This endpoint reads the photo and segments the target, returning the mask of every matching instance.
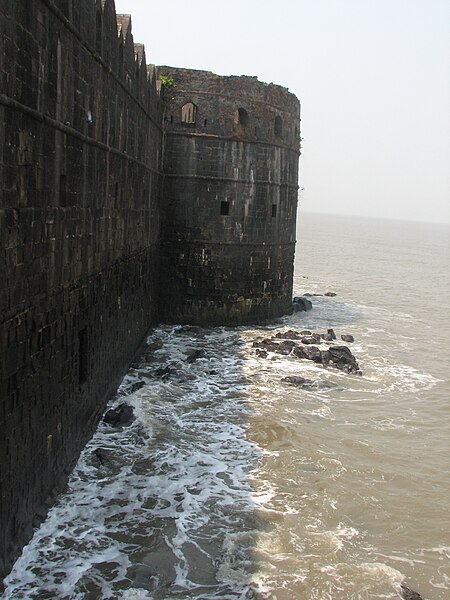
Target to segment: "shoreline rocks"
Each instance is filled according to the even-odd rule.
[[[291,355],[301,359],[310,360],[325,367],[335,368],[349,374],[363,375],[357,362],[349,347],[342,345],[333,345],[329,343],[337,339],[334,329],[329,328],[326,333],[316,333],[306,330],[298,332],[291,330],[276,333],[272,338],[265,338],[253,341],[253,346],[258,356],[262,358],[267,358],[269,352],[286,356]],[[322,343],[327,343],[326,349],[322,349],[317,346]],[[354,341],[353,336],[344,335],[341,339],[345,337]],[[306,383],[298,381],[299,385]],[[295,381],[288,381],[289,384]]]

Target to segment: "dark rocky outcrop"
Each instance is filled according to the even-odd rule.
[[[145,387],[145,381],[138,381],[131,384],[127,391],[131,394],[137,391],[143,387],[144,385]]]
[[[350,373],[361,374],[361,372],[355,358],[347,346],[330,346],[327,351],[323,352],[322,361],[325,366],[331,365],[340,370]]]
[[[310,300],[303,296],[297,296],[293,298],[293,308],[294,312],[297,312],[308,311],[312,309],[312,304]]]
[[[362,373],[354,356],[347,346],[334,346],[330,345],[327,349],[320,349],[317,344],[321,343],[323,340],[328,341],[337,339],[333,329],[328,329],[327,334],[323,334],[313,333],[309,336],[304,336],[300,338],[301,344],[296,343],[299,334],[294,331],[289,330],[288,332],[276,334],[274,338],[266,338],[253,341],[253,346],[256,350],[257,355],[262,358],[266,358],[269,352],[277,353],[283,355],[288,355],[292,354],[296,357],[302,359],[311,360],[326,367],[331,367],[349,373],[361,375]],[[282,339],[288,336],[295,339]],[[280,342],[276,341],[280,339],[284,340]]]
[[[195,349],[197,350],[193,350],[187,355],[186,362],[190,364],[196,361],[197,359],[202,358],[205,356],[205,351],[202,349]]]
[[[113,426],[111,427],[125,426],[130,424],[134,419],[134,414],[133,409],[129,404],[121,403],[118,407],[108,410],[105,414],[103,420],[106,424]]]
[[[274,337],[278,339],[287,339],[296,340],[300,339],[303,335],[309,334],[312,332],[298,332],[291,330],[289,330],[285,332],[278,332]]]
[[[400,597],[404,600],[423,600],[422,596],[418,593],[413,590],[412,590],[407,586],[405,584],[401,584],[400,589]]]
[[[330,329],[327,329],[327,333],[322,336],[324,340],[329,341],[331,341],[336,340],[336,336],[334,331],[332,328],[328,328]]]
[[[351,335],[347,334],[343,334],[342,336],[341,334],[341,339],[346,342],[349,343],[355,342],[354,341],[354,337]]]
[[[326,292],[324,295],[328,297],[335,297],[337,294],[334,292],[328,291],[330,292]]]

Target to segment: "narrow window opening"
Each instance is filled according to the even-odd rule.
[[[277,213],[277,206],[276,204],[272,204],[271,210],[271,214],[272,218],[276,217]]]
[[[195,124],[196,120],[197,107],[191,101],[182,106],[181,111],[181,119],[182,123],[191,124]]]
[[[170,123],[173,124],[174,118],[172,114],[170,117]]]
[[[204,119],[204,126],[206,129],[207,125],[207,119]]]
[[[119,208],[120,192],[119,183],[117,182],[115,183],[114,198],[115,208]]]
[[[78,372],[79,384],[82,385],[87,381],[88,377],[88,340],[87,329],[85,328],[80,330],[78,334],[78,365],[79,369]]]
[[[220,214],[223,216],[228,216],[229,214],[229,201],[221,201]]]
[[[249,121],[249,116],[247,112],[244,108],[242,108],[242,107],[238,109],[238,121],[240,125],[244,127],[248,125]]]
[[[282,119],[280,116],[276,116],[278,117],[275,117],[274,126],[274,130],[275,136],[280,136],[282,135],[283,123]]]

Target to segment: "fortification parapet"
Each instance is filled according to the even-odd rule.
[[[166,137],[164,163],[165,179],[163,205],[162,302],[162,312],[165,320],[198,323],[236,324],[261,321],[284,314],[290,310],[292,297],[292,282],[298,183],[298,168],[300,129],[300,106],[295,96],[282,87],[260,82],[254,77],[222,77],[209,72],[158,66],[158,72],[165,77],[164,118]]]

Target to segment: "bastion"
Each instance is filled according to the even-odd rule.
[[[4,577],[65,483],[81,451],[93,433],[106,404],[151,327],[161,322],[232,325],[258,323],[285,314],[291,309],[301,110],[297,99],[284,88],[249,77],[222,77],[208,72],[147,65],[144,46],[134,43],[129,15],[116,15],[114,0],[8,0],[0,4],[0,481],[0,579]]]

